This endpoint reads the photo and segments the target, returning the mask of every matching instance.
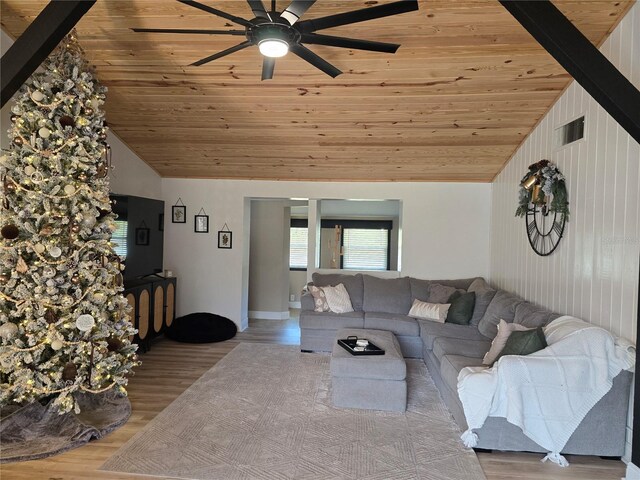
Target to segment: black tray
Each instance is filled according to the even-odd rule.
[[[356,350],[356,348],[363,348],[361,347],[357,347],[356,342],[359,338],[356,336],[350,336],[345,339],[338,339],[337,343],[350,353],[356,356],[367,355],[384,355],[385,351],[377,346],[371,342],[367,343],[369,344],[361,350]],[[364,338],[359,340],[365,340]]]

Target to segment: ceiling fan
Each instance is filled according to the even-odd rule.
[[[256,18],[248,20],[227,13],[192,0],[177,0],[182,3],[226,19],[246,28],[242,30],[151,29],[143,28],[132,28],[136,32],[159,33],[232,35],[245,36],[246,40],[239,44],[194,62],[192,66],[199,66],[256,44],[263,56],[262,80],[272,79],[275,65],[275,59],[284,56],[290,51],[322,71],[334,78],[343,72],[311,51],[304,44],[312,44],[390,53],[395,53],[400,45],[396,44],[348,38],[314,33],[320,30],[418,10],[418,0],[402,0],[391,3],[308,20],[298,21],[317,0],[293,0],[286,9],[281,12],[276,11],[276,0],[271,0],[271,9],[267,12],[261,0],[246,0]]]

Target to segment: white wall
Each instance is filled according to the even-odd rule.
[[[640,146],[574,81],[511,160],[493,184],[491,219],[491,282],[558,312],[573,315],[603,327],[632,341],[636,340],[638,279],[640,247],[640,210],[639,206]],[[555,162],[567,179],[570,206],[570,219],[558,249],[549,257],[539,257],[529,247],[523,219],[514,217],[519,182],[530,164],[545,158]],[[636,86],[640,89],[640,3],[636,3],[600,49],[604,55]],[[554,148],[553,135],[555,127],[585,114],[585,139],[562,149]],[[630,459],[632,412],[630,408],[627,430],[627,452],[624,458]]]
[[[500,287],[514,292],[558,312],[570,314],[602,326],[615,333],[635,341],[636,329],[640,220],[639,200],[640,146],[574,81],[493,183],[491,229],[491,281]],[[548,257],[537,256],[528,245],[523,218],[515,218],[519,182],[530,164],[545,158],[555,162],[566,177],[569,196],[570,218],[558,249]],[[640,4],[636,4],[600,49],[635,86],[640,87]],[[585,113],[585,139],[559,150],[554,148],[553,131],[557,126]]]
[[[489,248],[490,184],[440,183],[348,183],[244,181],[221,180],[165,179],[161,183],[168,216],[172,206],[180,196],[187,206],[187,224],[165,224],[165,267],[174,271],[180,282],[178,293],[178,315],[199,311],[209,311],[231,318],[243,330],[247,325],[246,295],[248,283],[247,217],[250,211],[246,198],[396,199],[402,201],[402,218],[401,271],[403,275],[427,278],[458,278],[489,274]],[[211,234],[193,234],[193,216],[202,205],[211,216]],[[216,233],[226,221],[233,233],[233,250],[218,249]]]

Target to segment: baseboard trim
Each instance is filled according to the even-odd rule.
[[[295,302],[289,302],[289,308],[300,309],[301,307],[301,302],[299,301]]]
[[[249,311],[249,318],[257,319],[274,320],[285,320],[289,318],[289,311],[280,312],[272,311]]]
[[[625,480],[640,480],[640,468],[634,464],[630,462],[627,464]]]

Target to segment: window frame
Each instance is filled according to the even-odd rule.
[[[290,218],[290,224],[289,233],[291,230],[291,228],[307,228],[307,234],[308,232],[308,219],[296,218]],[[308,271],[308,266],[303,268],[301,267],[291,267],[291,254],[289,254],[289,271]],[[308,243],[307,245],[307,253],[308,251]],[[307,237],[308,239],[308,234]]]
[[[383,229],[387,231],[387,261],[386,270],[370,270],[373,271],[391,271],[391,245],[393,226],[393,220],[362,220],[328,219],[321,219],[321,228],[333,228],[337,225],[341,226],[343,233],[341,236],[341,248],[344,247],[344,229],[364,229],[381,230]],[[344,256],[340,254],[340,269],[344,271]]]

